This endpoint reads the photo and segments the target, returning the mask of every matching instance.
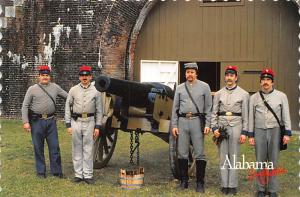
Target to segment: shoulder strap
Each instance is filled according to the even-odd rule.
[[[48,92],[39,84],[37,84],[50,98],[53,102],[54,104],[55,109],[56,108],[56,104],[54,100]]]
[[[194,100],[191,94],[188,89],[187,84],[186,86],[186,81],[185,83],[185,88],[191,100],[195,106],[198,113],[200,114],[200,113],[199,109]]]
[[[280,123],[279,119],[276,114],[267,102],[264,97],[262,91],[259,91],[259,93],[265,105],[273,115],[277,121],[280,127],[281,126],[282,126]]]

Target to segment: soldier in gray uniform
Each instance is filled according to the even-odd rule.
[[[238,76],[237,73],[237,66],[227,66],[225,70],[225,80],[226,86],[217,92],[214,95],[211,125],[215,138],[220,138],[220,133],[219,128],[223,127],[227,129],[226,131],[228,135],[227,138],[222,139],[221,143],[218,144],[220,163],[221,184],[222,188],[221,190],[224,195],[231,194],[236,195],[237,191],[238,181],[238,173],[237,169],[230,168],[230,166],[234,166],[234,160],[237,161],[239,156],[240,148],[240,144],[245,143],[248,129],[248,110],[249,94],[244,90],[237,85]],[[230,162],[230,165],[227,163]]]
[[[39,83],[29,87],[27,91],[23,102],[22,109],[22,115],[23,127],[27,132],[31,132],[32,141],[34,146],[34,152],[37,175],[38,177],[45,178],[46,176],[46,169],[44,153],[44,143],[46,138],[48,146],[49,153],[51,174],[58,177],[63,178],[62,172],[60,151],[58,137],[56,122],[54,115],[56,110],[55,103],[57,96],[61,97],[66,98],[68,94],[61,87],[54,83],[50,83],[50,69],[47,65],[39,66]]]
[[[68,133],[72,134],[72,155],[75,174],[74,182],[78,183],[84,180],[88,184],[94,184],[93,173],[93,145],[94,139],[98,137],[100,132],[100,128],[102,119],[102,104],[101,97],[99,93],[96,89],[90,82],[92,78],[91,70],[91,66],[81,66],[79,74],[80,83],[70,89],[65,108],[65,117],[66,125]]]
[[[274,168],[278,167],[278,163],[280,148],[280,128],[278,123],[274,116],[266,106],[263,101],[261,97],[259,91],[250,97],[249,112],[249,130],[248,134],[249,138],[249,143],[254,146],[255,145],[256,158],[257,162],[272,162]],[[261,91],[266,101],[270,106],[273,110],[281,122],[281,124],[285,125],[285,133],[283,139],[283,143],[286,144],[290,141],[291,131],[291,124],[288,101],[286,94],[273,88],[273,84],[274,74],[271,69],[265,69],[261,72],[260,79]],[[276,197],[279,187],[276,176],[268,177],[268,185],[263,181],[257,180],[257,196],[261,197],[268,193],[273,197]]]
[[[172,133],[175,138],[178,138],[178,151],[180,175],[180,188],[184,189],[188,188],[188,161],[190,142],[191,140],[193,145],[195,160],[196,158],[196,181],[197,185],[196,190],[198,192],[204,193],[204,182],[206,163],[204,151],[204,134],[208,134],[210,131],[210,123],[212,103],[211,91],[209,85],[203,81],[197,80],[198,67],[196,63],[185,63],[185,74],[187,81],[176,88],[172,111],[172,118],[171,123]],[[187,88],[194,101],[193,102],[188,93]]]

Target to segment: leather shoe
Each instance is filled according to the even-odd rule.
[[[64,177],[65,176],[61,173],[57,173],[53,174],[53,176],[58,178],[63,179]]]
[[[228,194],[237,195],[237,189],[235,188],[228,188]]]
[[[74,183],[78,183],[82,181],[83,181],[83,179],[78,177],[75,177],[73,180]]]
[[[204,184],[200,182],[195,183],[197,184],[196,188],[196,192],[203,193],[205,193]]]
[[[83,180],[88,184],[89,184],[93,185],[95,182],[93,178],[87,178]]]
[[[228,193],[228,188],[224,187],[222,187],[221,190],[222,194],[223,194],[227,195]]]
[[[177,189],[180,190],[188,189],[188,181],[181,181],[179,185],[178,183]]]
[[[262,191],[258,191],[256,195],[258,197],[264,197],[265,195],[266,194]]]
[[[276,192],[270,192],[269,196],[272,197],[277,197],[278,196]]]

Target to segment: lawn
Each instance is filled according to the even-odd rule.
[[[73,176],[73,171],[71,155],[71,137],[66,132],[63,122],[58,122],[59,138],[62,157],[63,170],[66,177],[65,179],[52,178],[49,173],[47,179],[40,179],[35,176],[33,149],[31,141],[31,136],[23,131],[21,121],[17,120],[0,120],[2,126],[1,131],[1,150],[0,154],[1,162],[1,178],[0,183],[1,189],[0,196],[107,196],[200,196],[194,190],[194,180],[190,181],[190,189],[183,191],[176,191],[176,185],[177,183],[172,176],[169,165],[168,152],[168,144],[164,142],[160,139],[148,133],[141,136],[141,151],[140,165],[145,168],[145,186],[141,189],[130,191],[120,189],[118,178],[119,169],[129,167],[129,134],[121,131],[119,132],[117,145],[114,154],[107,167],[93,172],[96,180],[96,184],[92,186],[82,183],[78,184],[72,183]],[[289,172],[279,176],[281,188],[280,196],[284,196],[291,197],[300,195],[299,188],[299,135],[294,135],[288,150],[281,153],[280,160],[280,166],[285,168]],[[205,147],[207,156],[208,164],[206,178],[206,192],[204,196],[221,196],[219,189],[219,176],[217,151],[216,146],[211,142],[211,133],[206,139]],[[253,196],[255,189],[255,185],[253,181],[247,180],[247,170],[241,170],[239,180],[238,196]],[[246,161],[254,161],[254,149],[247,144],[242,146],[241,153],[245,155]],[[49,162],[47,153],[47,171],[49,168]]]

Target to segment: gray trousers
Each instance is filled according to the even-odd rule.
[[[242,126],[241,124],[233,127],[229,126],[226,126],[229,137],[228,139],[224,139],[218,147],[219,156],[220,160],[219,167],[220,165],[221,184],[221,187],[230,188],[234,188],[238,187],[238,171],[239,170],[230,168],[230,166],[234,168],[235,164],[234,163],[234,159],[233,159],[235,156],[235,162],[237,162],[239,158],[240,150],[240,144],[239,139],[241,134]],[[229,166],[228,162],[229,160],[230,164]]]
[[[178,158],[181,159],[187,159],[189,158],[189,154],[190,140],[192,141],[195,159],[198,160],[205,160],[204,149],[204,135],[202,131],[201,130],[201,126],[202,122],[200,122],[200,118],[196,117],[196,118],[189,119],[182,117],[180,117],[178,121],[179,136],[178,137]]]
[[[280,135],[280,129],[278,126],[277,128],[267,129],[261,129],[255,128],[255,146],[256,158],[257,162],[272,162],[275,169],[278,165],[278,162],[280,149],[279,145]],[[278,182],[276,176],[269,176],[271,177],[257,177],[257,186],[259,191],[265,191],[265,189],[270,192],[277,192],[279,188]],[[261,179],[266,178],[268,179],[268,181],[264,180],[263,182]]]
[[[75,177],[82,178],[92,178],[93,176],[93,143],[94,143],[93,139],[93,135],[95,123],[94,119],[90,119],[94,117],[90,117],[89,121],[79,121],[81,120],[74,121],[73,118],[71,122],[72,128],[72,156],[74,169],[75,173]]]

